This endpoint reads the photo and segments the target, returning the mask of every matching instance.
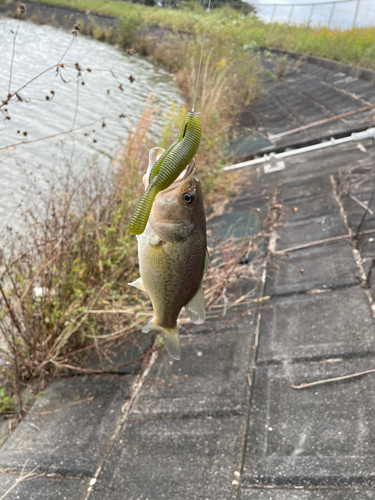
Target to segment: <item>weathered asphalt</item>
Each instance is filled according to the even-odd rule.
[[[142,379],[136,374],[77,377],[60,380],[51,385],[0,449],[0,495],[4,495],[22,474],[34,471],[34,476],[17,484],[7,495],[6,499],[131,500],[350,500],[375,499],[375,373],[300,390],[292,389],[293,385],[375,369],[375,344],[372,302],[375,297],[375,273],[370,273],[375,256],[375,219],[358,201],[375,211],[372,168],[375,148],[370,140],[359,147],[350,144],[287,159],[285,170],[267,174],[260,167],[256,173],[244,170],[245,178],[257,179],[250,190],[230,200],[223,213],[210,222],[209,227],[214,236],[240,238],[247,233],[254,208],[264,209],[266,203],[283,203],[283,218],[264,247],[259,248],[266,256],[263,278],[254,289],[252,299],[262,299],[252,313],[226,325],[226,318],[214,318],[183,336],[182,362],[173,362],[163,352]],[[250,288],[250,284],[241,283],[232,291],[239,298]],[[288,77],[278,83],[287,97],[291,84]],[[306,82],[306,73],[296,73],[294,78]],[[272,92],[263,98],[274,103]],[[230,319],[236,314],[232,309],[227,314]],[[126,414],[120,410],[128,404]]]

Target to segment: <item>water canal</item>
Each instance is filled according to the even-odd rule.
[[[0,115],[0,169],[1,181],[0,204],[0,234],[5,223],[16,228],[19,223],[19,204],[26,206],[38,196],[46,196],[48,184],[69,165],[78,173],[94,162],[102,169],[110,167],[111,161],[124,143],[131,127],[133,131],[137,125],[149,93],[154,92],[157,96],[154,102],[160,109],[149,131],[157,144],[162,132],[164,113],[170,109],[172,101],[179,105],[184,101],[171,75],[156,67],[144,58],[129,55],[114,46],[78,34],[62,61],[64,65],[59,75],[54,69],[45,73],[18,93],[23,102],[10,102],[7,106],[10,119]],[[59,62],[72,40],[72,34],[59,28],[22,21],[17,34],[12,72],[11,91],[15,91],[39,73]],[[10,69],[13,49],[13,33],[17,28],[18,20],[0,17],[0,99],[4,99],[8,93]],[[64,133],[50,139],[3,149],[7,146],[24,141],[30,141],[60,133]],[[90,68],[91,71],[82,71],[78,83],[75,62],[83,69]],[[64,134],[73,128],[78,129],[75,133]],[[130,75],[135,78],[132,84],[129,79]]]

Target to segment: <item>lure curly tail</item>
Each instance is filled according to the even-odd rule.
[[[149,176],[149,186],[140,201],[131,219],[129,226],[132,233],[137,235],[142,234],[146,227],[153,203],[157,194],[161,191],[168,188],[177,178],[194,157],[199,146],[201,134],[201,122],[199,116],[193,112],[189,112],[185,117],[176,140],[162,155],[157,161],[151,170]]]
[[[134,234],[139,235],[143,233],[147,224],[148,219],[151,211],[152,205],[158,193],[157,187],[153,185],[149,185],[146,191],[142,197],[132,217],[129,225],[130,227],[130,231]]]

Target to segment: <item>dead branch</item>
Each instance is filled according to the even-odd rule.
[[[47,136],[36,139],[23,141],[16,143],[11,144],[6,146],[0,147],[0,151],[3,150],[8,150],[8,149],[22,145],[34,143],[61,136],[69,134],[90,126],[91,126],[99,122],[102,122],[105,117],[102,117],[90,123],[74,128]]]
[[[352,238],[354,236],[351,234],[345,234],[347,235],[342,235],[335,237],[319,240],[304,244],[296,246],[273,252],[276,255],[280,255],[288,253],[293,251],[320,245],[330,242]],[[375,229],[371,229],[369,230],[363,231],[357,234],[357,236],[375,233]]]
[[[370,369],[372,370],[369,370],[352,374],[343,376],[320,380],[314,382],[308,383],[303,383],[299,385],[292,385],[291,387],[294,389],[303,389],[315,386],[333,382],[345,380],[366,375],[366,374],[375,373],[375,369]]]

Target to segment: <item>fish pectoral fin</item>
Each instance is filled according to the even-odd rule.
[[[205,319],[205,300],[202,286],[201,284],[195,295],[185,307],[185,311],[191,320],[196,324],[200,324],[204,323]]]
[[[176,324],[176,328],[166,328],[159,326],[155,325],[154,318],[142,328],[142,333],[147,333],[153,330],[156,330],[162,332],[164,336],[165,346],[171,358],[177,360],[181,360],[181,350],[179,334],[179,330]]]
[[[206,274],[210,265],[210,256],[207,248],[206,250],[204,266],[204,274]]]
[[[129,285],[139,289],[147,293],[147,291],[146,291],[141,277],[138,278],[138,279],[133,282],[127,284]]]

